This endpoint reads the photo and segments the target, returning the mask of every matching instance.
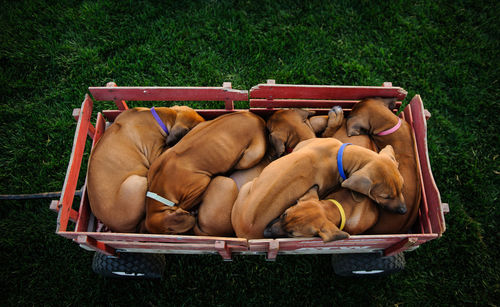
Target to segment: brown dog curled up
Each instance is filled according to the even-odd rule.
[[[233,227],[237,236],[249,239],[263,238],[265,229],[271,221],[279,216],[312,188],[317,185],[319,197],[324,197],[336,186],[341,183],[341,186],[368,196],[383,207],[398,212],[404,211],[405,206],[401,191],[403,182],[398,170],[392,147],[388,146],[378,153],[355,145],[350,145],[344,148],[343,167],[347,179],[342,181],[337,164],[337,155],[342,143],[334,138],[316,138],[300,142],[292,153],[270,163],[257,178],[243,186],[233,207],[231,218]]]
[[[191,108],[184,106],[175,106],[170,108],[164,107],[152,108],[134,108],[122,112],[108,128],[92,150],[89,161],[87,179],[87,189],[91,210],[96,217],[113,231],[118,232],[141,232],[145,215],[145,202],[147,186],[147,173],[151,163],[157,159],[167,146],[173,145],[189,131],[204,119]]]
[[[375,234],[388,233],[405,233],[409,231],[414,224],[418,215],[418,211],[421,197],[421,189],[417,158],[412,130],[409,124],[398,117],[392,111],[395,107],[395,99],[367,98],[357,103],[353,108],[347,120],[347,135],[352,136],[363,134],[369,134],[376,145],[381,148],[390,144],[394,149],[396,159],[399,163],[399,170],[404,180],[403,193],[406,203],[408,213],[404,215],[395,214],[384,210],[380,212],[380,216],[378,222],[367,233]]]
[[[264,232],[265,238],[290,237],[313,237],[318,236],[322,238],[325,243],[330,241],[346,239],[351,235],[361,234],[375,224],[378,218],[379,212],[377,207],[370,198],[364,197],[359,201],[354,201],[350,190],[346,189],[342,189],[327,196],[322,200],[319,199],[317,186],[315,186],[299,199],[296,204],[290,207],[279,217],[269,223]]]
[[[264,233],[264,237],[310,237],[319,236],[326,242],[348,238],[349,235],[361,234],[373,226],[378,218],[379,210],[374,201],[362,194],[343,188],[327,196],[320,200],[317,193],[317,189],[313,188],[298,200],[297,204],[287,209],[283,214],[268,225]],[[345,143],[350,143],[364,147],[371,150],[376,151],[376,147],[367,135],[347,137],[346,124],[342,108],[337,106],[332,108],[327,116],[316,116],[314,120],[318,123],[322,121],[322,125],[326,126],[321,137],[333,137]]]
[[[253,167],[262,159],[266,151],[266,133],[264,120],[255,114],[248,112],[237,112],[221,116],[198,125],[173,147],[163,153],[152,165],[148,173],[148,197],[146,201],[146,228],[150,233],[171,234],[185,233],[194,227],[197,222],[195,216],[189,211],[200,203],[198,225],[200,233],[213,233],[206,227],[211,225],[228,224],[232,231],[228,216],[237,195],[237,188],[235,193],[235,183],[231,179],[212,181],[214,177],[225,174],[234,169],[245,169]],[[209,189],[216,195],[206,193],[210,184],[221,184],[222,188]],[[203,216],[208,218],[207,224],[200,220]],[[213,213],[207,215],[201,214],[202,210]],[[226,197],[229,190],[234,199]],[[222,197],[226,198],[223,204],[219,201]],[[207,210],[203,209],[205,205],[209,208],[216,208]],[[211,199],[212,205],[206,205]],[[214,231],[224,231],[224,229],[218,229]]]

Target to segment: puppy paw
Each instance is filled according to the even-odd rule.
[[[328,118],[327,127],[324,132],[322,136],[323,137],[332,137],[339,128],[341,128],[343,121],[344,117],[343,110],[340,106],[335,106],[329,111],[328,116]]]

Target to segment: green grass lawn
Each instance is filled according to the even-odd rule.
[[[415,251],[406,254],[406,271],[384,278],[347,279],[334,276],[328,255],[280,256],[274,264],[259,256],[237,256],[232,263],[222,262],[218,256],[178,255],[168,256],[165,277],[162,281],[109,280],[94,274],[90,267],[92,255],[67,239],[55,235],[56,214],[48,210],[49,201],[0,201],[0,305],[200,305],[302,305],[306,306],[359,305],[393,306],[478,305],[496,306],[500,301],[498,246],[499,196],[500,184],[499,23],[500,2],[465,1],[388,1],[378,5],[370,1],[297,2],[223,1],[170,1],[162,4],[145,1],[122,1],[120,5],[107,1],[2,1],[0,16],[0,194],[58,191],[62,188],[76,124],[71,116],[72,109],[79,107],[88,86],[102,86],[111,81],[125,86],[219,86],[225,81],[231,81],[235,89],[247,89],[268,79],[275,79],[277,83],[355,85],[379,85],[386,80],[409,91],[405,104],[418,92],[432,116],[428,123],[429,154],[434,175],[443,200],[449,203],[451,211],[446,217],[447,229],[443,237],[425,244]],[[104,102],[94,108],[105,108]]]

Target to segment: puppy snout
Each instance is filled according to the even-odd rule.
[[[277,217],[268,224],[263,234],[265,238],[274,238],[278,237],[283,236],[284,232],[281,226],[280,219],[280,217]]]

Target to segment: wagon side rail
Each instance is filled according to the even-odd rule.
[[[345,111],[349,111],[359,100],[369,97],[397,98],[396,107],[398,109],[408,92],[399,87],[393,87],[391,82],[386,82],[381,86],[346,86],[324,85],[306,85],[276,84],[274,80],[270,79],[264,84],[259,84],[251,88],[249,95],[250,106],[251,110],[265,112],[265,109],[284,108],[293,108],[302,107],[315,109],[319,114],[323,114],[327,110],[334,106],[341,106]]]
[[[427,140],[427,119],[432,115],[425,109],[420,95],[415,95],[405,109],[405,115],[411,118],[411,124],[414,132],[417,154],[419,160],[422,189],[422,205],[423,209],[420,213],[425,215],[425,219],[429,222],[428,226],[433,233],[437,233],[440,237],[445,232],[446,228],[444,214],[449,212],[449,205],[441,201],[440,193],[438,189],[432,173],[428,151]]]
[[[234,107],[234,101],[248,101],[248,91],[233,89],[231,82],[224,82],[221,87],[123,87],[117,86],[114,82],[110,82],[104,87],[89,87],[89,91],[95,101],[114,101],[119,110],[110,110],[103,113],[108,119],[113,120],[122,111],[128,109],[126,101],[222,101],[226,104],[224,109],[212,109],[196,110],[199,114],[208,119],[219,115],[237,111]]]

